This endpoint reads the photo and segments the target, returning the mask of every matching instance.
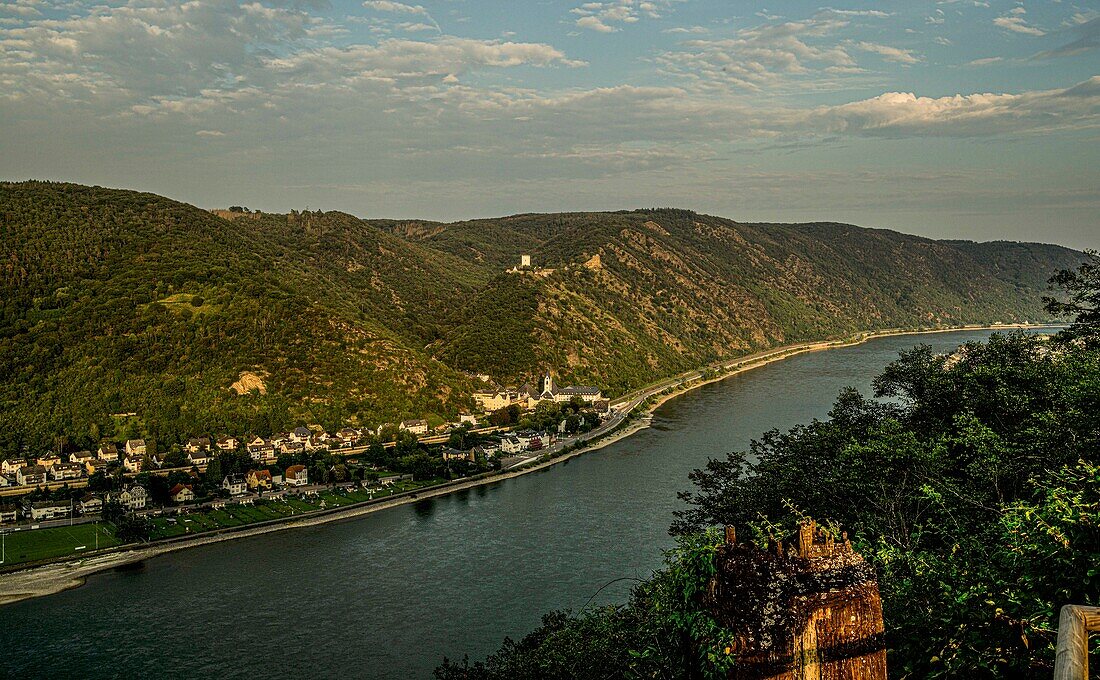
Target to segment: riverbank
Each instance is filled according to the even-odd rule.
[[[523,467],[416,491],[409,495],[370,504],[331,510],[322,515],[309,515],[217,534],[205,534],[156,545],[121,548],[111,552],[29,568],[0,577],[0,604],[51,594],[81,585],[92,574],[179,550],[249,536],[352,519],[419,500],[441,496],[539,471],[585,453],[601,449],[622,440],[647,426],[645,418],[639,416],[650,413],[668,400],[702,386],[802,353],[858,344],[876,338],[896,335],[975,330],[1009,330],[1008,326],[986,327],[971,326],[933,331],[909,331],[895,330],[859,334],[848,339],[803,343],[768,350],[662,381],[619,402],[625,413],[634,412],[635,418],[621,418],[605,431],[597,433],[583,448],[568,450],[550,459],[536,458]]]

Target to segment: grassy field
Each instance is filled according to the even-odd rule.
[[[314,497],[288,497],[284,499],[260,500],[254,505],[243,505],[232,503],[222,509],[201,511],[175,517],[152,517],[151,540],[198,534],[208,531],[240,526],[289,517],[328,508],[342,507],[371,500],[372,496],[367,490],[356,489],[351,491],[324,491]],[[95,551],[97,530],[99,548],[113,547],[120,544],[113,534],[114,528],[109,524],[100,523],[48,528],[33,530],[25,528],[16,531],[6,530],[6,565],[70,556],[86,551]],[[413,482],[405,481],[375,492],[372,498],[377,499],[438,483],[441,479],[428,482]]]
[[[92,551],[96,548],[96,536],[98,532],[98,544],[100,548],[115,546],[121,543],[114,537],[112,525],[107,524],[78,524],[80,525],[47,528],[34,530],[24,529],[16,531],[6,532],[5,547],[5,565],[15,564],[70,555],[77,552]],[[81,550],[76,549],[83,546]]]
[[[317,497],[287,497],[283,499],[261,500],[254,505],[241,505],[232,502],[223,509],[202,511],[176,517],[158,517],[152,519],[154,528],[149,539],[154,540],[198,533],[212,530],[246,525],[320,510],[346,506],[389,496],[422,487],[435,482],[422,483],[402,482],[372,494],[362,488],[344,492],[323,491]]]

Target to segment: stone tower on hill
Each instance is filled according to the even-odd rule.
[[[874,571],[852,548],[845,534],[837,541],[811,521],[803,524],[797,534],[782,541],[773,541],[765,551],[752,544],[738,544],[733,527],[726,528],[726,544],[718,549],[717,570],[709,585],[706,605],[721,625],[735,634],[730,650],[736,661],[729,677],[744,680],[886,680],[886,659],[881,602]]]

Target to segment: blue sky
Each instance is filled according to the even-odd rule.
[[[1100,247],[1100,1],[940,0],[872,3],[752,2],[707,0],[511,1],[495,0],[369,1],[219,0],[101,2],[6,0],[0,9],[0,178],[46,178],[149,190],[207,207],[241,204],[266,210],[341,209],[366,217],[414,217],[446,220],[520,212],[678,206],[746,221],[838,220],[938,237],[1054,241],[1078,247]]]

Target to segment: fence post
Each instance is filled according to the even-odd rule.
[[[1066,605],[1061,608],[1060,614],[1054,674],[1054,680],[1088,680],[1088,632],[1093,631],[1100,631],[1100,607],[1089,607],[1077,605]]]

